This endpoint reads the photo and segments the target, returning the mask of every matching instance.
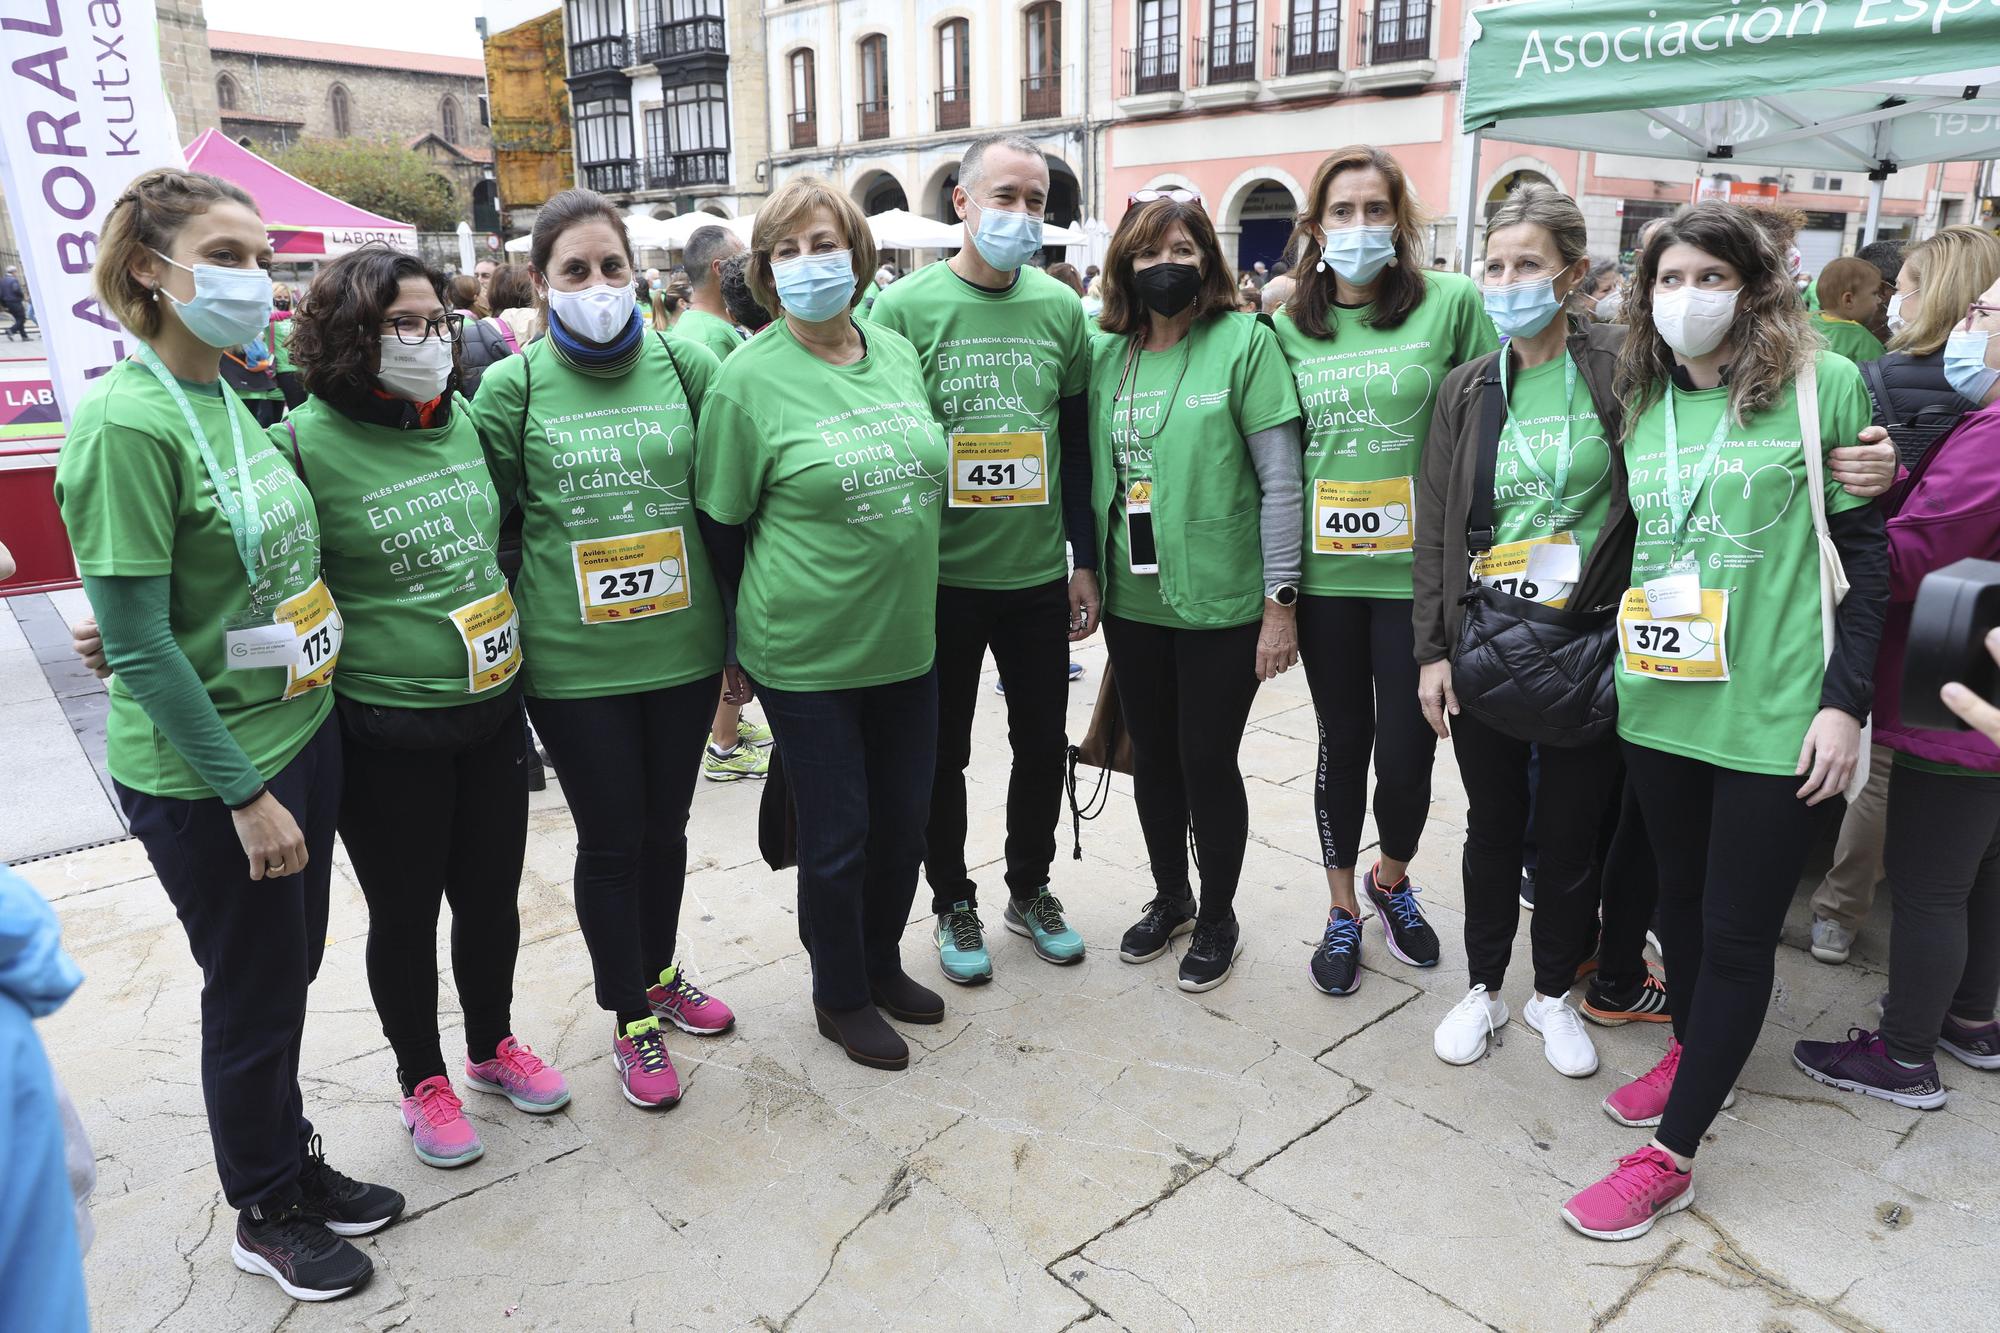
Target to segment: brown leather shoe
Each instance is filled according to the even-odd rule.
[[[944,1001],[939,994],[918,983],[900,970],[890,978],[871,980],[871,998],[874,1004],[891,1018],[901,1022],[932,1025],[942,1023],[945,1015]]]
[[[818,1029],[823,1037],[842,1046],[849,1059],[864,1066],[899,1072],[907,1068],[909,1056],[908,1045],[887,1023],[872,1003],[853,1010],[831,1011],[815,1004]]]

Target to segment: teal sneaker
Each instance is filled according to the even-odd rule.
[[[941,969],[949,980],[962,985],[974,985],[989,981],[992,975],[991,962],[983,941],[983,925],[970,902],[957,902],[951,911],[938,915],[935,934]]]
[[[1024,908],[1010,897],[1003,916],[1004,923],[1009,930],[1032,941],[1035,952],[1044,960],[1059,965],[1072,964],[1083,960],[1085,945],[1081,935],[1067,924],[1059,900],[1044,887]]]

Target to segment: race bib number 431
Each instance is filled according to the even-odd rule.
[[[1313,553],[1320,555],[1368,555],[1413,551],[1413,479],[1402,477],[1360,482],[1321,479],[1315,482],[1313,498]]]
[[[1650,613],[1644,588],[1632,588],[1626,594],[1618,617],[1622,663],[1625,673],[1671,681],[1702,682],[1728,681],[1729,675],[1725,642],[1728,608],[1728,590],[1702,589],[1699,613],[1658,619]]]
[[[582,621],[589,625],[642,618],[682,610],[691,605],[682,528],[672,528],[572,543],[572,558],[578,583]]]
[[[1001,433],[954,433],[950,438],[951,482],[948,505],[954,508],[1037,505],[1048,504],[1045,436],[1041,431]]]

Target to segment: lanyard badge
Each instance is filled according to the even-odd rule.
[[[232,493],[208,439],[182,387],[148,344],[140,343],[138,357],[169,394],[182,413],[214,488],[217,503],[227,520],[248,582],[254,591],[259,579],[258,562],[264,534],[241,427],[239,405],[233,390],[225,381],[220,384],[231,428],[233,449],[237,472],[238,492]]]
[[[1568,510],[1567,486],[1574,459],[1572,440],[1573,415],[1571,411],[1577,379],[1577,364],[1565,348],[1564,367],[1563,429],[1553,478],[1540,466],[1523,430],[1514,418],[1510,404],[1505,427],[1511,436],[1510,443],[1522,464],[1547,489],[1556,510]],[[1511,403],[1507,380],[1508,354],[1500,357],[1499,375],[1503,401]]]

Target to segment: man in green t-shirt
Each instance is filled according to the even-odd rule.
[[[1007,803],[1005,924],[1051,963],[1080,962],[1085,946],[1048,888],[1062,794],[1069,642],[1096,630],[1099,609],[1086,402],[1089,356],[1086,320],[1076,293],[1026,262],[1038,253],[1051,178],[1039,147],[1019,135],[982,137],[965,150],[952,198],[967,241],[956,254],[881,289],[870,320],[906,337],[918,354],[931,409],[947,435],[949,458],[937,605],[938,743],[926,856],[941,968],[956,983],[988,981],[992,973],[966,860],[966,768],[981,668],[990,647],[1005,690],[1013,757]],[[1067,536],[1077,568],[1072,576],[1063,550]]]
[[[734,256],[747,248],[732,231],[719,225],[701,227],[693,233],[682,253],[690,284],[687,305],[673,326],[674,335],[707,347],[721,361],[725,361],[744,340],[729,317],[722,293],[722,267]]]

